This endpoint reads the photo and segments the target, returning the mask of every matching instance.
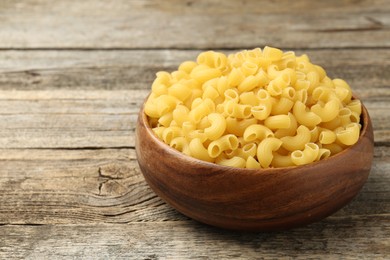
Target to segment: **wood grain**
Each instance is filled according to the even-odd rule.
[[[200,51],[194,50],[133,50],[125,51],[121,50],[111,51],[0,51],[0,58],[2,62],[0,68],[0,90],[49,90],[60,89],[65,90],[74,89],[86,91],[100,89],[110,90],[149,89],[155,77],[155,73],[161,70],[174,71],[184,60],[195,60]],[[360,96],[375,95],[379,98],[390,93],[385,91],[390,84],[390,49],[363,49],[317,50],[304,49],[296,51],[297,55],[306,53],[311,58],[312,62],[323,66],[331,77],[337,77],[345,79]],[[236,52],[236,50],[223,51],[227,53]],[[261,46],[259,42],[256,47]]]
[[[360,218],[350,217],[331,217],[322,222],[305,227],[285,232],[265,233],[242,233],[225,231],[198,224],[192,221],[143,222],[124,225],[58,225],[26,226],[10,225],[0,226],[0,258],[7,259],[109,259],[231,259],[320,259],[324,258],[349,259],[385,259],[390,253],[390,244],[388,238],[390,231],[389,216],[368,216]],[[368,238],[367,234],[376,234]]]
[[[167,4],[156,1],[129,1],[121,0],[110,3],[103,1],[56,1],[55,5],[43,0],[35,0],[21,1],[7,0],[1,2],[0,7],[2,19],[0,34],[0,48],[6,49],[45,48],[66,48],[73,49],[84,48],[88,49],[97,48],[119,49],[124,48],[136,49],[143,48],[202,48],[237,48],[250,47],[267,44],[287,48],[331,48],[364,47],[376,48],[389,47],[389,6],[385,0],[366,1],[329,1],[322,3],[313,3],[309,1],[299,1],[295,3],[288,1],[270,1],[259,3],[255,1],[200,1],[172,1]]]

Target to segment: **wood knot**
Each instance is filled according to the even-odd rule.
[[[99,191],[99,195],[104,196],[122,196],[128,192],[128,186],[129,182],[133,179],[136,170],[125,165],[111,164],[107,165],[101,166],[99,168],[99,185],[98,189]]]

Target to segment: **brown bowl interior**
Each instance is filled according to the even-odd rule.
[[[136,132],[136,153],[141,170],[147,182],[156,194],[180,212],[198,221],[226,229],[257,231],[280,230],[303,225],[319,220],[333,213],[348,203],[359,191],[366,181],[371,167],[373,155],[373,131],[369,114],[363,105],[361,120],[362,126],[361,135],[357,143],[336,155],[324,160],[303,166],[281,168],[259,169],[241,169],[217,165],[192,158],[183,154],[168,146],[156,137],[148,124],[148,121],[142,107],[139,114]]]

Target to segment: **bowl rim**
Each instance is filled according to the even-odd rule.
[[[282,167],[276,167],[253,169],[243,168],[221,165],[214,163],[205,161],[192,157],[181,152],[173,148],[167,144],[162,140],[156,136],[149,124],[146,113],[144,111],[144,106],[147,99],[149,95],[148,95],[143,103],[139,112],[139,117],[142,117],[139,120],[144,126],[148,134],[152,139],[155,142],[169,153],[190,164],[198,167],[210,168],[224,170],[234,170],[235,172],[252,174],[254,173],[258,174],[273,173],[280,173],[280,171],[288,171],[298,169],[314,167],[328,162],[336,157],[340,157],[347,153],[361,142],[366,135],[368,130],[368,126],[371,122],[369,119],[369,115],[368,111],[360,99],[362,111],[360,117],[360,122],[362,125],[358,141],[355,144],[344,149],[340,152],[334,155],[318,161],[303,165]],[[354,94],[352,99],[358,99]]]

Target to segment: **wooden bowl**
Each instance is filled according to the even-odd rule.
[[[202,161],[185,155],[168,146],[156,137],[148,124],[148,120],[142,108],[139,114],[136,131],[136,151],[140,168],[147,182],[156,194],[181,213],[201,222],[223,228],[236,230],[261,231],[282,230],[307,224],[321,219],[333,213],[348,203],[359,191],[367,180],[373,159],[373,132],[371,120],[365,107],[363,106],[361,119],[362,129],[360,138],[356,144],[334,156],[324,160],[303,166],[254,170],[228,167]]]

